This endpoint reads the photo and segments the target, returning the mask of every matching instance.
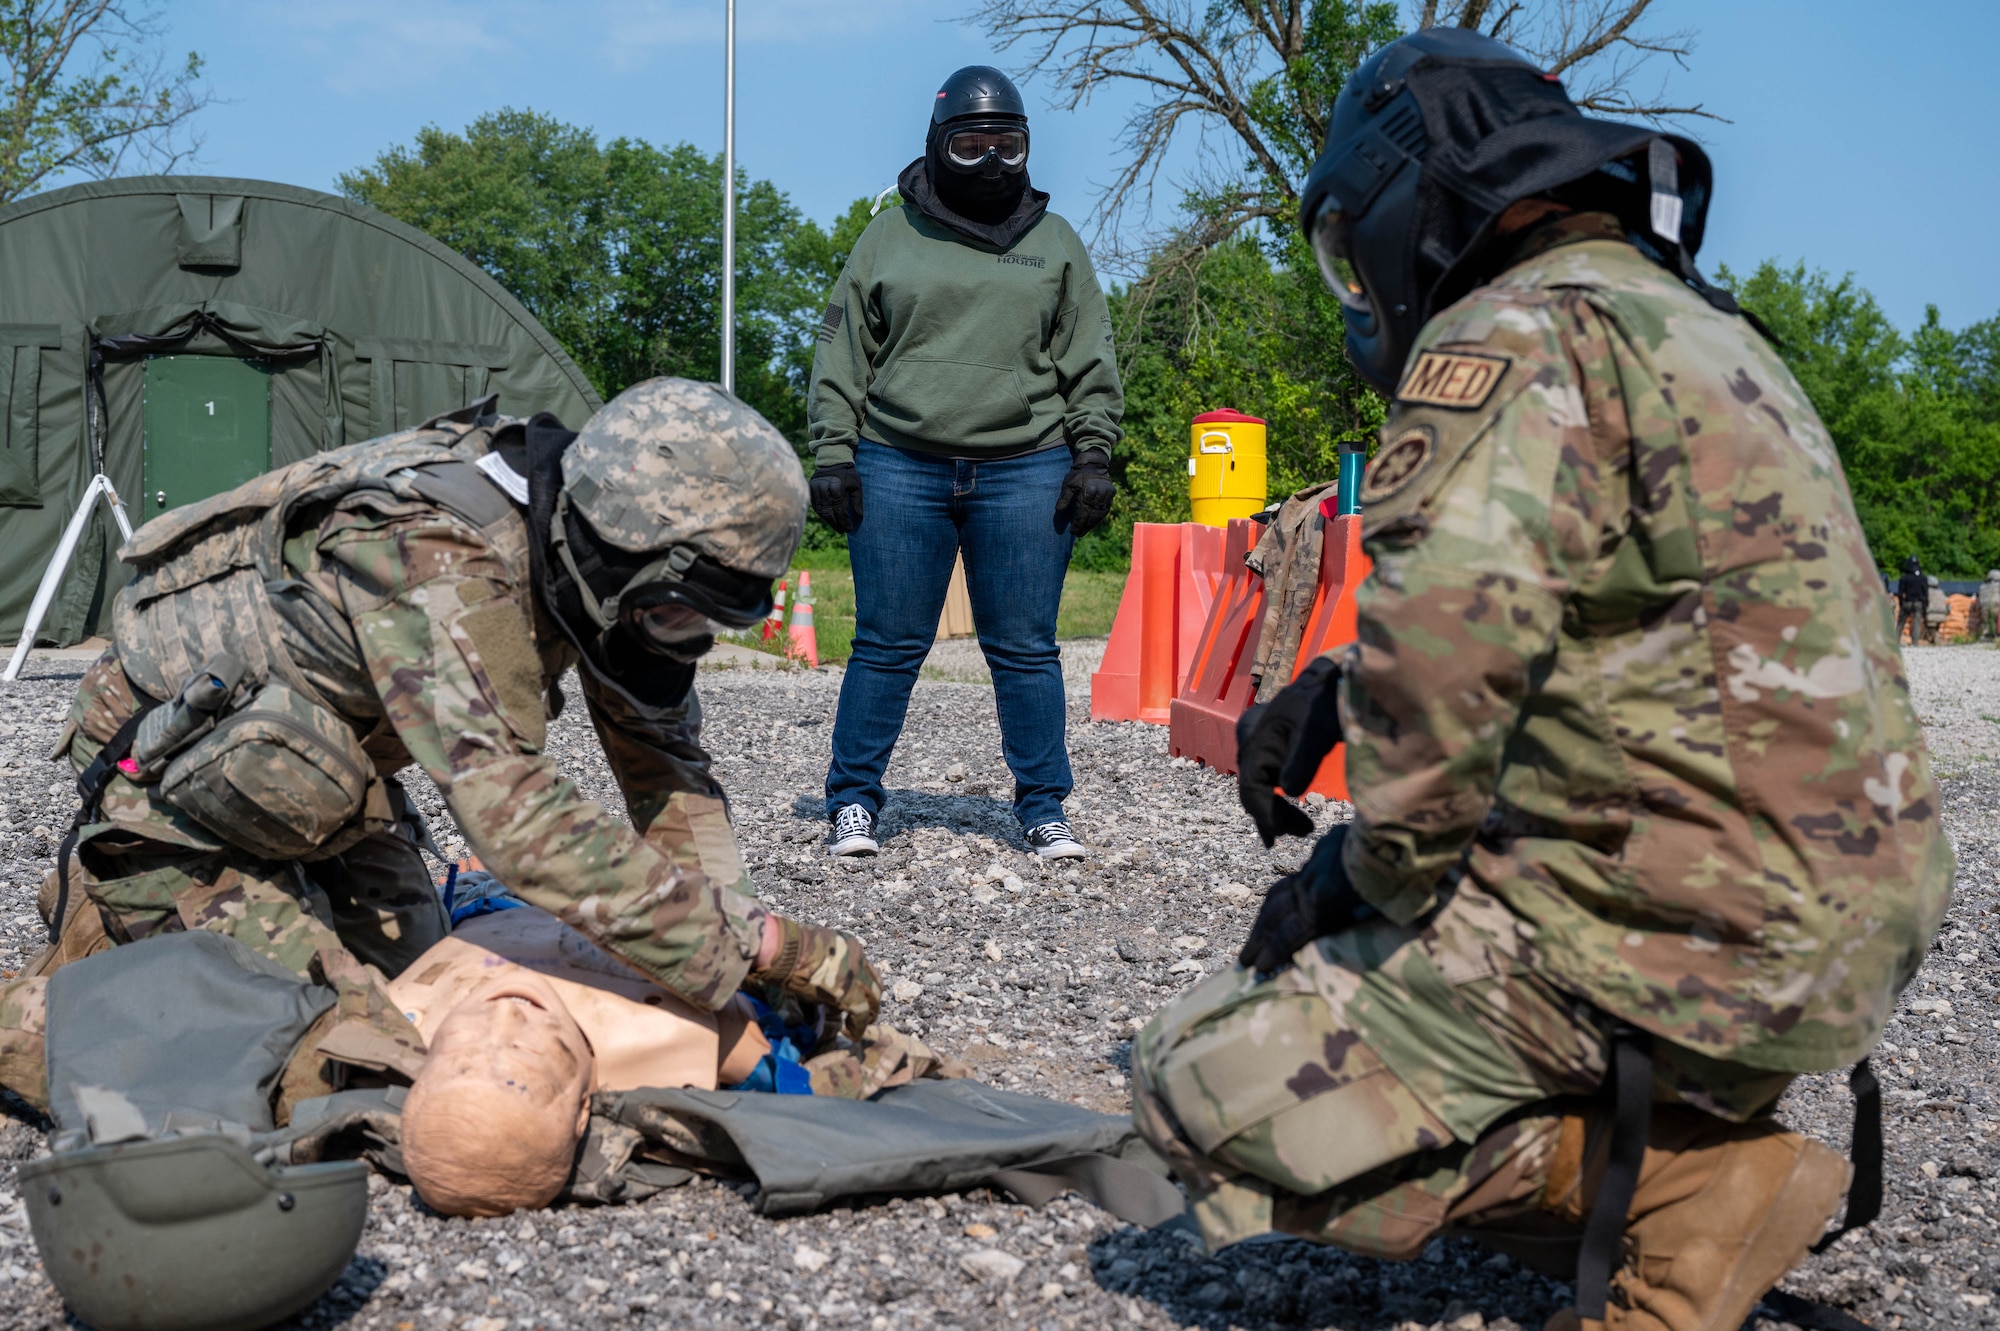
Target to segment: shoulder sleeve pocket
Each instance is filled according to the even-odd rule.
[[[482,692],[531,752],[541,752],[547,736],[540,660],[527,629],[525,617],[516,603],[505,599],[486,602],[457,616],[451,623],[451,636],[471,667]]]

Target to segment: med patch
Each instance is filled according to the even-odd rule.
[[[1505,376],[1512,362],[1508,356],[1493,354],[1426,350],[1420,354],[1405,376],[1395,395],[1397,402],[1456,410],[1475,410],[1484,405]]]
[[[1402,489],[1423,470],[1436,454],[1436,434],[1429,426],[1419,425],[1406,429],[1382,449],[1366,468],[1359,496],[1363,507],[1387,499]]]

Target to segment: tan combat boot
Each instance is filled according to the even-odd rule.
[[[1565,1309],[1547,1322],[1544,1331],[1736,1331],[1765,1292],[1801,1261],[1839,1208],[1851,1171],[1847,1161],[1826,1147],[1767,1120],[1735,1125],[1684,1106],[1657,1106],[1627,1225],[1625,1263],[1614,1277],[1613,1302],[1603,1323]],[[1588,1121],[1577,1115],[1566,1116],[1544,1204],[1580,1224],[1602,1171],[1603,1149],[1593,1150],[1592,1169],[1583,1169]]]
[[[51,975],[62,966],[110,948],[114,941],[106,934],[100,912],[88,896],[84,885],[86,876],[79,859],[71,857],[70,889],[63,922],[58,930],[54,917],[60,894],[58,873],[54,870],[48,872],[38,894],[37,908],[43,920],[57,935],[56,940],[40,950],[23,968],[21,975],[25,978]]]

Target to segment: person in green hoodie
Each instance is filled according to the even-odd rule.
[[[874,853],[885,771],[905,718],[910,692],[934,638],[957,552],[963,553],[975,626],[993,678],[1005,757],[1016,781],[1014,806],[1029,846],[1044,858],[1084,856],[1061,806],[1073,786],[1065,739],[1066,700],[1054,632],[1062,585],[1075,540],[1104,521],[1115,493],[1109,466],[1123,409],[1106,300],[1078,235],[1028,180],[1029,126],[1020,94],[999,70],[977,65],[953,73],[935,97],[925,152],[898,177],[903,205],[877,216],[858,241],[831,296],[818,336],[809,397],[813,510],[848,539],[856,591],[856,632],[838,707],[825,792],[834,855]]]

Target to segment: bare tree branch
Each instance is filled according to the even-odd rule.
[[[1663,55],[1682,67],[1694,48],[1694,32],[1655,32],[1645,27],[1658,0],[979,0],[967,22],[982,27],[1001,49],[1022,51],[1021,73],[1053,84],[1056,105],[1072,110],[1109,85],[1139,89],[1144,94],[1122,127],[1118,170],[1100,194],[1095,217],[1100,247],[1119,232],[1129,208],[1148,218],[1170,151],[1193,130],[1198,162],[1250,206],[1220,206],[1200,228],[1178,227],[1166,240],[1180,245],[1219,226],[1221,239],[1259,218],[1283,216],[1294,205],[1305,172],[1324,137],[1328,112],[1341,83],[1367,53],[1398,33],[1398,5],[1415,27],[1454,26],[1474,29],[1508,42],[1545,68],[1564,77],[1576,104],[1589,113],[1663,122],[1716,116],[1702,106],[1674,103],[1661,87],[1646,96],[1635,91],[1650,61]],[[1218,200],[1211,190],[1188,188],[1190,198]]]
[[[1150,212],[1151,188],[1181,125],[1191,116],[1227,129],[1253,174],[1269,179],[1282,191],[1295,191],[1298,169],[1252,113],[1259,81],[1302,55],[1308,0],[983,0],[969,21],[983,25],[1002,49],[1026,48],[1026,70],[1049,78],[1057,90],[1056,104],[1071,109],[1087,102],[1099,88],[1120,83],[1155,90],[1128,118],[1121,136],[1124,161],[1097,208],[1100,232],[1114,227],[1128,203],[1139,202]]]
[[[203,60],[192,52],[179,61],[156,49],[165,29],[158,0],[0,0],[0,204],[74,173],[102,177],[124,173],[130,160],[145,170],[171,170],[199,152],[201,140],[187,133],[188,122],[212,97],[198,82]]]

